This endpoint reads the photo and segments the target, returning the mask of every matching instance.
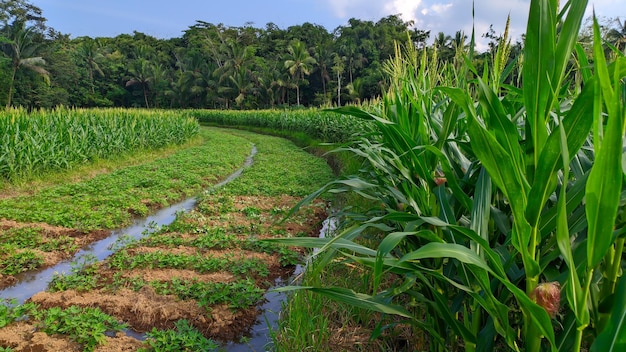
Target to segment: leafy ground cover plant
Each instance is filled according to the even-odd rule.
[[[15,275],[23,272],[37,269],[44,265],[44,259],[42,255],[34,252],[31,250],[7,250],[4,246],[2,255],[3,257],[0,261],[0,271],[5,275]]]
[[[38,327],[50,335],[57,334],[69,335],[70,339],[80,344],[84,351],[93,351],[105,341],[105,332],[113,333],[126,328],[125,324],[121,323],[114,318],[104,313],[99,308],[86,308],[74,306],[63,309],[56,307],[38,311],[35,315],[35,319],[39,320]]]
[[[370,123],[348,116],[341,116],[316,109],[296,110],[291,111],[277,110],[238,111],[230,110],[198,110],[191,113],[202,123],[216,124],[222,126],[237,126],[247,128],[260,128],[273,133],[284,133],[287,138],[303,139],[307,143],[312,140],[319,140],[331,143],[345,142],[350,140],[354,134],[359,133],[365,129],[369,128]]]
[[[149,347],[140,351],[186,351],[190,352],[195,351],[209,351],[216,350],[219,346],[217,343],[205,337],[186,320],[178,320],[175,325],[175,329],[167,330],[160,330],[154,329],[147,333],[147,338],[146,343]]]

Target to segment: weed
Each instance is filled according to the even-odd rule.
[[[189,299],[195,299],[200,307],[206,307],[217,304],[227,304],[233,309],[237,309],[246,308],[254,305],[262,299],[264,294],[263,290],[257,287],[253,281],[249,279],[229,283],[213,282],[206,283],[195,281],[185,281],[177,279],[167,282],[160,282],[154,281],[149,284],[155,289],[158,294],[167,295],[172,294],[184,300]]]
[[[122,234],[117,238],[115,242],[108,247],[108,249],[114,252],[116,252],[122,249],[130,246],[136,243],[137,239],[127,234]]]
[[[0,266],[2,274],[11,275],[15,275],[27,271],[34,270],[42,266],[45,262],[43,256],[34,252],[30,250],[25,250],[21,251],[15,252],[9,256],[1,261],[0,262]]]
[[[85,256],[72,264],[71,274],[68,275],[64,274],[54,273],[53,277],[47,289],[52,292],[63,291],[71,289],[81,292],[87,291],[97,287],[99,276],[97,273],[97,258],[94,256]]]
[[[85,308],[77,306],[71,306],[66,309],[62,309],[59,307],[55,307],[37,312],[37,319],[40,320],[37,326],[49,335],[58,334],[68,335],[70,339],[82,345],[85,351],[93,351],[106,340],[105,332],[116,332],[126,328],[126,324],[118,322],[115,318],[108,315],[103,312],[98,308]]]
[[[218,348],[220,346],[213,341],[205,337],[192,325],[185,319],[176,321],[174,330],[158,330],[154,328],[146,334],[147,338],[145,344],[150,347],[139,351],[156,351],[171,352],[186,351],[190,352],[195,351],[210,351]]]
[[[260,217],[262,211],[255,207],[246,207],[241,210],[242,212],[246,217],[255,219]]]

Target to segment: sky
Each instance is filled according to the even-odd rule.
[[[404,21],[413,20],[417,29],[431,30],[431,40],[439,31],[452,36],[459,29],[470,35],[472,28],[472,1],[466,0],[233,0],[30,0],[31,3],[41,8],[51,27],[64,34],[69,34],[73,37],[87,36],[94,37],[113,37],[120,34],[131,34],[136,31],[162,39],[182,36],[184,30],[193,25],[199,20],[215,24],[222,23],[228,26],[241,26],[249,24],[262,29],[267,23],[272,22],[282,29],[307,22],[324,26],[329,31],[347,24],[350,18],[375,21],[392,14],[399,14]],[[507,15],[511,15],[511,36],[516,39],[524,32],[530,0],[475,0],[475,16],[474,25],[477,41],[492,25],[497,35],[503,33]],[[588,16],[593,5],[598,16],[617,17],[626,20],[626,0],[589,0]],[[484,39],[478,48],[486,44]]]

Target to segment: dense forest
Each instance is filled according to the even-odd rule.
[[[379,96],[385,85],[382,63],[394,54],[394,41],[411,42],[420,49],[436,51],[438,60],[453,61],[466,50],[469,42],[467,35],[460,31],[451,36],[439,32],[432,38],[428,30],[414,28],[413,23],[404,21],[397,15],[387,16],[376,22],[354,19],[330,32],[322,26],[307,23],[282,29],[270,22],[260,29],[250,25],[235,27],[198,21],[192,25],[178,38],[160,39],[138,32],[110,37],[72,37],[47,26],[45,15],[41,9],[25,0],[6,0],[0,6],[0,105],[32,108],[48,108],[60,105],[82,107],[218,108],[254,109],[290,106],[322,106],[334,104],[356,103]],[[607,39],[622,49],[626,42],[626,23],[615,19],[606,21],[604,29]],[[501,37],[492,30],[482,35],[489,40],[489,51],[475,55],[475,60],[489,60]],[[521,42],[512,45],[511,58],[521,53]]]

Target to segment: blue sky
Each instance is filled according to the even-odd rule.
[[[256,27],[264,27],[266,23],[273,22],[281,28],[309,22],[324,26],[330,31],[346,23],[351,18],[376,21],[389,14],[400,14],[406,20],[414,20],[418,28],[431,30],[431,39],[439,30],[449,35],[460,29],[470,34],[472,27],[471,0],[239,0],[214,1],[210,0],[30,0],[33,4],[40,7],[50,26],[61,32],[75,37],[84,36],[110,36],[137,31],[160,38],[180,37],[184,30],[199,20],[217,24],[222,23],[229,26],[241,26],[250,21]],[[512,36],[518,36],[525,31],[529,0],[475,0],[476,15],[475,24],[477,36],[487,32],[491,23],[498,34],[503,31],[507,15],[511,15]],[[590,0],[589,5],[594,5],[598,16],[620,17],[626,20],[626,0]]]

